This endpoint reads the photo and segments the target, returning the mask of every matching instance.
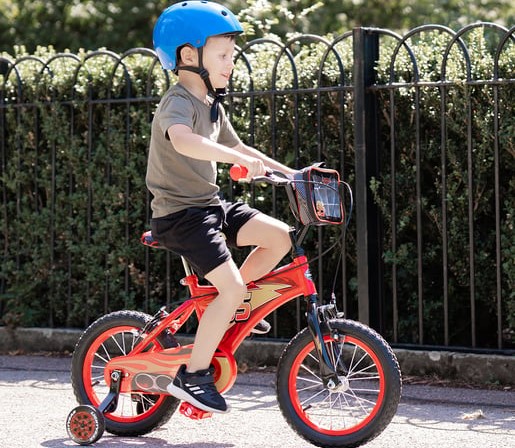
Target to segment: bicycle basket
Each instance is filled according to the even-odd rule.
[[[344,223],[344,210],[342,204],[342,197],[340,189],[340,180],[339,173],[334,170],[321,168],[317,166],[310,166],[302,170],[294,175],[294,181],[287,189],[288,196],[292,212],[296,219],[305,225],[313,225],[318,226],[332,224],[336,225]]]

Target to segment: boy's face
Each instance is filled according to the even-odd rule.
[[[235,50],[235,43],[234,38],[225,36],[216,36],[208,38],[203,50],[203,62],[205,69],[209,72],[211,83],[215,89],[227,87],[234,65],[233,59]]]

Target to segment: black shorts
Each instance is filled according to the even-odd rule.
[[[162,217],[151,220],[152,236],[164,247],[186,258],[197,274],[203,277],[217,267],[232,258],[228,247],[237,247],[237,234],[243,225],[260,212],[241,202],[231,203],[222,200],[222,206],[193,207]]]

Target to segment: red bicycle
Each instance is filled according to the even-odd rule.
[[[291,339],[281,356],[277,366],[276,390],[278,403],[285,419],[297,433],[312,444],[323,447],[353,447],[364,443],[380,434],[395,416],[401,393],[401,376],[398,362],[390,346],[377,332],[361,323],[344,318],[337,310],[334,294],[328,305],[320,303],[301,243],[310,225],[347,223],[342,202],[341,182],[336,171],[313,166],[302,171],[291,180],[275,173],[254,180],[286,187],[294,215],[304,225],[299,232],[291,231],[293,261],[274,270],[262,278],[248,285],[248,294],[237,311],[213,358],[216,385],[221,393],[228,391],[236,381],[237,369],[234,353],[257,323],[282,305],[301,296],[305,297],[307,326]],[[212,415],[183,402],[168,394],[167,387],[181,364],[187,364],[192,345],[180,345],[174,336],[193,314],[199,318],[217,293],[213,286],[199,285],[197,277],[183,258],[186,275],[180,283],[189,289],[190,298],[169,312],[163,307],[153,316],[137,311],[116,311],[99,318],[86,329],[78,341],[73,355],[71,378],[74,393],[80,405],[70,412],[66,424],[70,439],[81,445],[88,445],[99,439],[105,430],[119,436],[137,436],[145,434],[165,424],[177,410],[196,420]],[[158,246],[147,231],[142,237],[143,244]],[[237,166],[230,171],[234,177],[243,174]]]

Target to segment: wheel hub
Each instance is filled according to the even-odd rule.
[[[336,385],[331,379],[327,385],[327,386],[331,393],[342,393],[348,391],[350,388],[350,383],[347,377],[343,376],[338,377],[340,384]]]

